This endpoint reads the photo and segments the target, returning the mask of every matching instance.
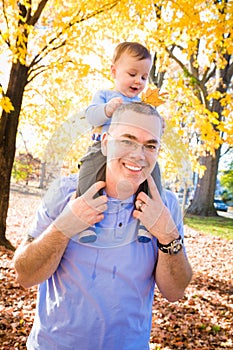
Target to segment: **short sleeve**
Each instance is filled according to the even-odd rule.
[[[162,194],[162,198],[164,202],[165,206],[166,205],[170,212],[178,230],[181,236],[184,237],[183,222],[183,218],[180,206],[176,196],[172,191],[166,190],[164,189]]]
[[[39,236],[56,218],[62,211],[66,205],[69,201],[71,196],[75,191],[77,186],[77,175],[71,175],[67,177],[61,177],[57,179],[52,183],[41,202],[39,206],[35,217],[32,225],[29,230],[28,235],[35,238]]]

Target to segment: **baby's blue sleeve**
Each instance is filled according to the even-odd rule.
[[[88,107],[85,112],[85,116],[90,125],[94,126],[94,127],[103,125],[109,121],[109,118],[106,116],[105,111],[105,106],[108,101],[107,91],[103,90],[99,90],[94,96],[91,103]]]

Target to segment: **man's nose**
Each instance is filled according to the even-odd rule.
[[[132,155],[135,156],[140,157],[138,158],[144,159],[145,157],[145,149],[144,145],[136,144],[138,145],[135,145],[134,149],[131,150]]]

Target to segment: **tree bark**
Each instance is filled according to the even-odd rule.
[[[10,98],[10,100],[14,107],[14,111],[7,113],[3,109],[0,122],[0,175],[1,179],[0,186],[0,245],[3,245],[10,249],[15,249],[5,237],[6,227],[6,221],[9,203],[10,187],[10,183],[11,175],[15,154],[16,138],[20,112],[21,108],[24,90],[25,87],[28,82],[29,71],[42,60],[39,53],[34,58],[29,66],[21,64],[19,59],[16,56],[17,61],[12,65],[8,87],[5,96]],[[22,0],[22,2],[18,1],[19,15],[18,28],[20,33],[23,34],[24,40],[24,44],[20,41],[23,39],[19,36],[16,40],[16,52],[21,59],[26,61],[27,55],[27,45],[29,32],[28,27],[24,25],[35,26],[48,0],[41,0],[32,17],[31,4],[32,0],[28,0],[26,5]],[[71,21],[65,29],[71,29],[74,25],[90,18],[94,17],[103,12],[111,9],[117,5],[118,1],[116,0],[109,4],[104,5],[91,13],[81,16],[81,18],[77,15],[77,21]],[[58,49],[66,43],[61,38],[61,43],[57,45],[55,39],[60,39],[63,32],[62,27],[60,31],[49,43],[40,51],[46,54]],[[33,79],[38,75],[36,74],[30,78]],[[80,10],[76,11],[79,15]]]
[[[206,165],[206,170],[202,178],[199,177],[198,180],[195,192],[194,197],[191,204],[187,210],[187,213],[190,214],[202,216],[216,216],[217,214],[213,204],[214,200],[215,189],[217,176],[218,168],[220,153],[220,147],[216,152],[215,158],[211,155],[206,157],[202,157],[200,161],[201,165]]]
[[[8,87],[6,94],[10,99],[15,109],[9,113],[6,113],[3,109],[0,122],[0,179],[1,177],[0,186],[0,245],[4,245],[9,249],[15,250],[10,242],[5,238],[6,228],[6,222],[9,203],[11,173],[15,156],[16,138],[17,131],[24,90],[27,83],[28,72],[28,68],[18,62],[12,64],[12,65]]]

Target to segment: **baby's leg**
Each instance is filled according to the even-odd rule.
[[[78,185],[76,193],[78,197],[79,196],[83,195],[93,184],[100,180],[105,180],[105,170],[104,172],[106,161],[106,157],[102,155],[101,148],[101,144],[99,143],[91,147],[88,153],[81,160],[81,168],[80,166]],[[79,242],[85,243],[94,242],[97,238],[95,230],[95,226],[91,226],[79,234]]]
[[[99,142],[97,143],[96,143],[90,148],[88,153],[81,159],[81,164],[79,172],[79,177],[77,191],[77,196],[81,196],[83,194],[95,183],[100,180],[104,180],[104,178],[102,179],[98,178],[100,172],[103,167],[106,163],[106,157],[102,154],[101,149],[101,143]]]

